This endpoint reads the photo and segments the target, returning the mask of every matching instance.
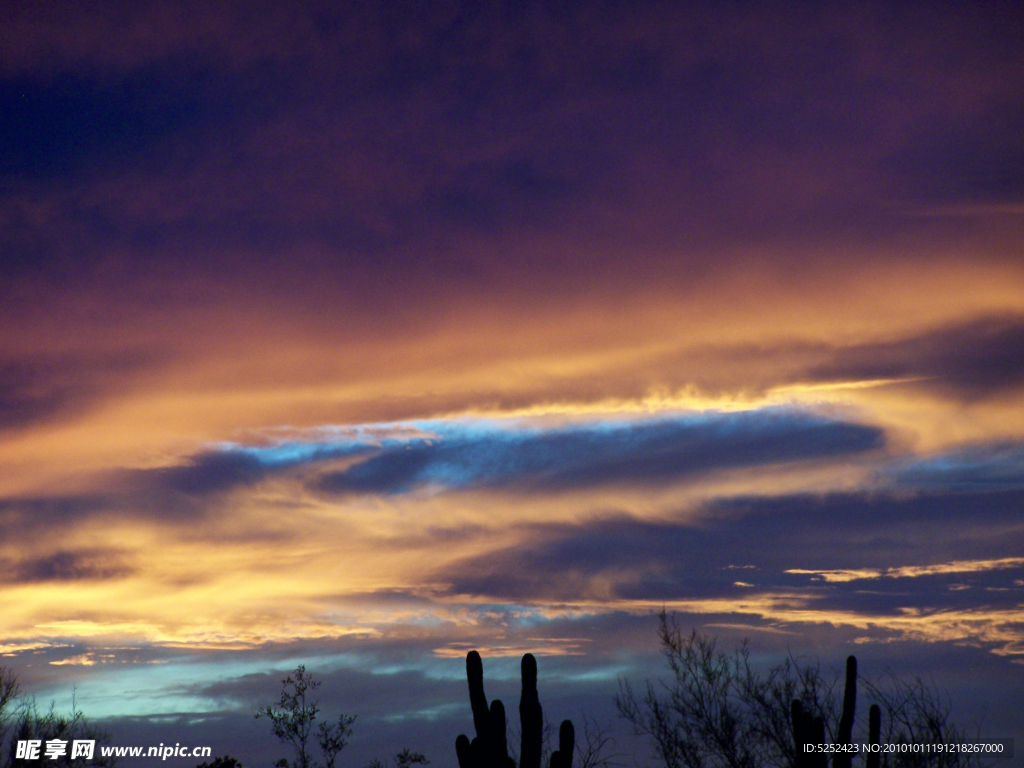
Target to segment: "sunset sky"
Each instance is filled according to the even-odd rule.
[[[1024,5],[1017,2],[807,3],[117,2],[59,4],[13,1],[0,4],[0,658],[41,701],[76,702],[122,744],[193,741],[264,767],[283,755],[254,711],[275,699],[282,675],[302,662],[323,680],[322,706],[360,715],[347,757],[354,766],[407,745],[454,766],[454,736],[471,728],[462,657],[480,648],[491,693],[515,711],[519,654],[539,655],[541,700],[552,722],[589,713],[610,721],[619,677],[639,682],[660,672],[655,613],[663,607],[730,646],[748,637],[760,664],[792,654],[837,670],[855,652],[865,675],[919,675],[949,693],[957,717],[1024,744]]]

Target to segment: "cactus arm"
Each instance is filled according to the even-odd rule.
[[[507,722],[503,704],[500,700],[496,699],[491,702],[489,722],[489,730],[486,751],[488,755],[489,765],[504,766],[508,761],[506,728]]]
[[[880,743],[880,709],[877,704],[873,704],[870,708],[869,713],[869,735],[868,739],[870,744],[877,745]],[[866,768],[879,768],[880,764],[880,752],[869,752],[866,761]]]
[[[475,768],[470,741],[465,735],[459,735],[456,740],[456,751],[459,768]]]
[[[825,727],[823,718],[819,715],[812,718],[811,733],[811,742],[816,745],[825,744]],[[828,760],[827,754],[823,752],[812,753],[813,760],[811,761],[813,768],[827,768]]]
[[[847,745],[852,744],[852,735],[855,713],[856,699],[857,659],[851,654],[847,659],[843,706],[837,736],[837,743]],[[837,753],[833,761],[834,768],[852,768],[852,751],[843,753]]]
[[[523,656],[521,664],[522,690],[519,708],[522,734],[520,762],[520,768],[540,768],[541,764],[543,729],[543,715],[537,692],[537,666],[535,657],[528,653]]]
[[[798,699],[794,699],[791,705],[791,718],[795,751],[794,768],[808,768],[810,763],[809,756],[805,751],[804,747],[809,738],[808,730],[809,724],[807,715],[803,712],[802,702]]]
[[[490,731],[490,714],[486,697],[484,691],[482,661],[478,652],[474,650],[467,653],[466,664],[470,701],[477,737],[485,741]]]
[[[564,720],[561,724],[559,731],[559,749],[552,753],[550,761],[550,768],[571,768],[575,743],[574,728],[570,720]]]

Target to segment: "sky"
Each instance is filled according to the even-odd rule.
[[[471,730],[462,658],[480,649],[489,691],[514,709],[519,655],[538,655],[541,700],[552,721],[589,714],[609,723],[642,765],[649,751],[614,719],[617,684],[664,675],[655,629],[662,607],[729,648],[746,638],[764,666],[790,654],[836,671],[855,652],[863,675],[919,676],[948,694],[956,717],[993,737],[1024,736],[1024,51],[1021,3],[286,2],[10,3],[0,6],[0,658],[41,701],[71,698],[121,744],[200,743],[262,767],[285,755],[253,712],[276,699],[282,676],[301,663],[320,677],[323,710],[359,715],[346,758],[356,765],[408,745],[449,766],[456,734]]]

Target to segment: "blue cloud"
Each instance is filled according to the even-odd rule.
[[[898,485],[922,490],[973,491],[1015,489],[1024,487],[1024,445],[1017,442],[991,445],[975,446],[910,460],[892,469],[887,475]]]
[[[769,408],[735,413],[710,412],[684,413],[638,419],[620,418],[548,427],[518,419],[472,419],[432,420],[321,428],[309,439],[292,439],[255,446],[223,442],[191,457],[187,464],[133,474],[130,484],[162,497],[162,492],[193,499],[249,485],[302,466],[323,467],[314,486],[329,493],[400,494],[427,486],[454,489],[481,487],[514,487],[521,490],[558,490],[610,484],[660,484],[703,472],[789,461],[820,459],[869,451],[884,446],[883,430],[786,408]],[[328,462],[348,458],[350,464],[339,471]]]
[[[883,446],[884,436],[878,428],[854,424],[787,409],[772,408],[738,413],[704,412],[635,420],[622,419],[544,428],[517,422],[469,420],[417,423],[424,434],[381,446],[373,455],[341,471],[325,474],[319,481],[320,489],[338,493],[402,493],[424,486],[435,485],[448,488],[495,487],[554,490],[618,483],[662,483],[706,471],[797,460],[809,460],[866,451]]]

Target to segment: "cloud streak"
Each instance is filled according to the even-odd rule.
[[[510,428],[488,423],[440,426],[437,435],[387,449],[341,472],[324,475],[318,487],[331,492],[397,493],[432,485],[452,488],[497,487],[557,491],[606,484],[665,483],[696,474],[749,466],[826,458],[881,448],[885,441],[879,429],[783,410],[742,413],[686,415],[643,420],[615,421],[550,428]]]
[[[1024,566],[1024,558],[1011,558],[991,560],[959,561],[929,565],[895,567],[882,570],[824,570],[788,569],[784,573],[818,576],[830,583],[843,583],[866,579],[893,578],[913,578],[938,575],[976,573],[993,570],[1006,569],[1018,569]]]

